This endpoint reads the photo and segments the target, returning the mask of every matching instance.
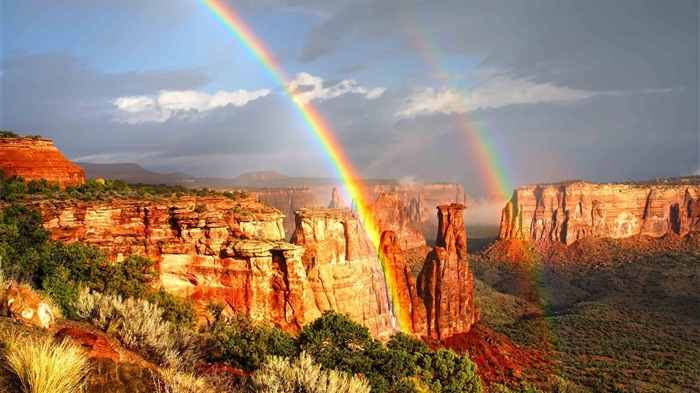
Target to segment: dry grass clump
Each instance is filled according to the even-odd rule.
[[[240,393],[244,391],[240,386],[240,382],[231,376],[224,373],[217,373],[202,375],[184,372],[171,368],[161,370],[160,378],[153,380],[156,388],[156,393]]]
[[[81,391],[83,384],[83,379],[88,372],[88,360],[83,349],[68,340],[57,343],[48,337],[33,337],[17,334],[4,337],[6,367],[16,374],[20,381],[24,392],[31,393],[68,393]]]
[[[159,363],[176,368],[181,368],[192,365],[198,361],[196,343],[192,334],[177,329],[163,319],[163,310],[156,305],[142,299],[128,298],[124,300],[119,296],[102,294],[85,290],[80,296],[75,305],[77,315],[88,321],[104,331],[114,333],[127,348],[139,350],[142,355],[154,359]]]
[[[299,357],[291,361],[289,359],[275,356],[271,357],[266,364],[251,376],[256,393],[292,393],[301,391],[311,393],[344,393],[348,392],[359,393],[370,393],[370,386],[366,381],[335,370],[322,370],[320,365],[316,364],[311,356],[302,351]]]

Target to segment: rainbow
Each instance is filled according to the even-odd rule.
[[[461,107],[465,109],[463,113],[452,113],[457,119],[457,127],[461,130],[461,134],[466,140],[466,144],[479,166],[479,173],[483,174],[490,195],[498,195],[505,202],[509,200],[513,190],[509,177],[503,165],[503,161],[496,150],[488,132],[480,126],[473,112],[469,113],[469,103],[464,96],[460,94]],[[398,14],[406,31],[410,37],[412,43],[423,56],[429,67],[439,75],[449,72],[450,68],[447,59],[442,56],[438,43],[431,39],[430,34],[426,31],[421,30],[419,23],[407,11],[403,11]]]
[[[294,99],[295,93],[290,87],[291,80],[284,72],[278,62],[257,36],[250,30],[239,16],[223,0],[200,0],[199,3],[248,51],[251,56],[259,61],[264,68],[282,88],[307,127],[311,132],[318,146],[326,155],[333,170],[343,183],[346,193],[345,200],[354,201],[355,208],[375,250],[379,251],[380,235],[379,226],[371,213],[362,193],[362,184],[358,175],[327,123],[316,109],[310,104],[303,105]],[[393,307],[392,311],[396,319],[396,326],[399,330],[410,332],[411,322],[407,313],[399,309],[399,303],[395,272],[385,266],[383,257],[379,255],[387,289],[387,297]]]

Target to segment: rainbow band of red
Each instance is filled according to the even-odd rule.
[[[258,37],[252,32],[235,12],[222,0],[200,0],[200,4],[221,23],[224,28],[256,59],[284,90],[287,96],[313,135],[321,150],[326,155],[331,166],[344,185],[350,200],[355,200],[355,208],[366,231],[375,249],[379,250],[380,235],[379,228],[370,211],[363,197],[360,179],[329,126],[315,108],[310,104],[303,105],[294,100],[295,92],[290,89],[291,80],[283,71],[276,60]],[[385,268],[384,259],[380,254],[380,259],[387,288],[387,295],[394,308],[394,315],[400,316],[397,321],[399,329],[406,331],[412,325],[405,312],[397,312],[398,306],[396,278],[393,270]]]

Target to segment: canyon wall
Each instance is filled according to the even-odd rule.
[[[320,315],[313,302],[313,297],[301,259],[304,250],[300,247],[287,243],[282,223],[283,215],[275,209],[259,203],[252,197],[236,201],[222,197],[185,197],[171,201],[117,200],[110,202],[92,202],[50,201],[38,202],[36,206],[42,211],[47,229],[51,230],[53,239],[68,242],[80,240],[93,244],[108,252],[111,260],[118,261],[131,254],[145,255],[156,261],[156,268],[160,274],[159,286],[182,297],[189,296],[195,303],[199,310],[203,310],[208,301],[224,302],[226,314],[241,312],[257,320],[272,321],[283,329],[294,331]]]
[[[306,276],[314,296],[316,308],[320,311],[335,310],[348,315],[351,319],[368,327],[374,336],[387,336],[396,331],[386,285],[377,253],[367,236],[364,228],[355,212],[348,209],[315,208],[317,209],[302,209],[296,212],[296,229],[290,241],[306,250],[301,258],[306,271]]]
[[[148,256],[154,260],[160,279],[155,285],[192,300],[201,312],[209,301],[225,303],[224,314],[240,312],[256,320],[272,322],[280,328],[293,332],[320,316],[324,310],[335,310],[368,327],[374,336],[386,338],[398,330],[433,339],[444,339],[453,334],[467,332],[476,318],[472,295],[472,282],[466,259],[466,237],[462,215],[463,205],[439,206],[439,228],[437,243],[416,281],[403,257],[402,239],[391,230],[384,231],[379,245],[381,260],[356,213],[348,209],[306,208],[296,211],[296,229],[290,242],[285,242],[282,212],[258,202],[252,195],[237,200],[220,197],[185,197],[152,201],[135,199],[91,202],[46,200],[32,202],[41,212],[54,240],[69,242],[81,240],[104,249],[112,261],[119,261],[131,254]],[[378,199],[392,206],[400,206],[396,195],[387,194]]]
[[[28,181],[44,178],[50,183],[58,183],[62,189],[69,185],[79,185],[85,183],[85,174],[83,169],[67,160],[56,148],[51,140],[26,138],[0,138],[0,170],[4,171],[6,175],[16,174]]]
[[[295,231],[295,223],[294,212],[299,209],[306,207],[311,208],[320,206],[313,192],[308,188],[273,188],[271,189],[251,189],[249,192],[256,196],[260,202],[274,207],[282,212],[285,216],[283,222],[285,233],[289,236]]]
[[[639,234],[658,237],[668,233],[683,235],[693,230],[700,230],[700,179],[690,178],[686,181],[676,181],[680,184],[595,184],[578,181],[551,185],[539,185],[522,187],[515,190],[513,196],[503,209],[499,239],[516,238],[524,240],[560,242],[568,245],[586,236],[624,238]]]
[[[421,247],[426,245],[426,241],[422,234],[412,226],[411,216],[408,210],[402,202],[398,194],[394,193],[381,193],[369,207],[370,212],[376,221],[380,232],[389,231],[393,233],[400,245],[402,250],[406,250],[417,247]]]

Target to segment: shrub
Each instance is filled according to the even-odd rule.
[[[155,304],[163,311],[163,319],[170,322],[179,327],[191,327],[197,322],[198,318],[194,304],[189,298],[184,300],[177,296],[163,290],[153,292],[149,292],[145,299]]]
[[[171,324],[162,318],[163,310],[146,300],[130,298],[123,300],[121,296],[100,294],[86,289],[80,295],[74,306],[77,314],[104,331],[112,331],[122,342],[126,347],[136,350],[144,356],[159,363],[175,367],[193,364],[198,360],[195,347],[195,342],[190,333],[178,330]]]
[[[25,392],[38,393],[67,393],[80,391],[82,387],[82,381],[88,370],[88,360],[83,350],[68,340],[56,343],[50,338],[46,337],[37,338],[33,337],[24,337],[15,335],[5,339],[6,350],[5,357],[7,367],[18,377]]]
[[[298,353],[294,338],[289,334],[270,325],[257,323],[242,314],[238,313],[232,318],[226,321],[219,319],[213,323],[212,334],[215,344],[221,352],[225,360],[245,369],[255,370],[261,367],[266,361],[268,357],[274,355],[287,357],[294,356]]]
[[[252,378],[256,393],[293,393],[297,392],[320,393],[338,393],[355,392],[359,393],[370,392],[370,386],[366,381],[335,370],[323,370],[320,365],[314,363],[313,358],[302,351],[299,357],[290,362],[289,359],[277,356],[273,356],[262,368],[252,374]]]

